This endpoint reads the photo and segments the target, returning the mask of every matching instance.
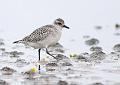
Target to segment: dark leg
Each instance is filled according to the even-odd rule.
[[[38,52],[39,58],[39,62],[40,60],[40,53],[41,49],[39,49]],[[40,64],[38,69],[39,71],[40,69]]]
[[[56,57],[55,57],[51,54],[49,52],[46,47],[46,53],[56,59]]]

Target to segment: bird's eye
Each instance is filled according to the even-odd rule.
[[[58,25],[63,25],[60,23],[58,23]]]

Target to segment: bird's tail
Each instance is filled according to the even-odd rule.
[[[13,42],[13,44],[16,43],[21,43],[22,40],[18,40],[18,41]]]

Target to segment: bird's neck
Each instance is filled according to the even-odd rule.
[[[62,31],[62,27],[57,25],[54,25],[57,30]]]

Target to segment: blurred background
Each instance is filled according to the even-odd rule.
[[[65,20],[66,25],[67,25],[71,28],[70,30],[66,30],[64,29],[62,37],[60,41],[66,48],[69,48],[72,44],[74,51],[75,51],[79,50],[84,51],[82,46],[84,46],[83,43],[82,36],[84,35],[88,35],[96,37],[102,40],[103,40],[101,44],[106,48],[109,50],[110,50],[112,43],[113,42],[117,42],[120,40],[117,40],[110,35],[109,34],[113,32],[114,32],[114,24],[120,22],[120,11],[119,13],[120,4],[119,6],[120,1],[118,0],[74,0],[76,1],[70,0],[0,0],[0,36],[4,38],[10,45],[13,41],[21,39],[32,32],[34,30],[44,25],[48,24],[52,24],[55,19],[57,18],[61,18]],[[102,26],[104,30],[97,32],[94,29],[95,26]],[[73,40],[79,40],[76,42],[69,42]]]

